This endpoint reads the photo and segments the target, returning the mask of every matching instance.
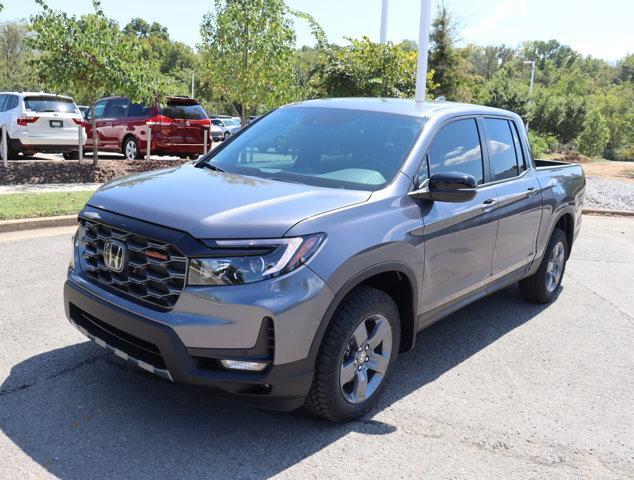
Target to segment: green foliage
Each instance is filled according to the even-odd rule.
[[[541,136],[532,130],[529,130],[528,134],[529,142],[531,148],[532,154],[535,159],[541,158],[549,149],[549,144],[547,139],[545,136]]]
[[[39,84],[32,74],[29,68],[29,62],[33,57],[33,53],[27,43],[28,25],[22,22],[17,22],[12,21],[0,23],[0,89],[5,90],[35,90],[39,88]]]
[[[429,89],[432,96],[444,96],[451,100],[458,100],[457,96],[461,80],[461,74],[465,71],[460,69],[460,58],[454,46],[454,41],[456,26],[451,14],[443,3],[440,7],[437,15],[432,22],[432,27],[430,35],[430,48],[428,60],[429,69],[434,71],[434,79],[435,85]]]
[[[129,42],[116,23],[105,16],[98,0],[93,0],[94,13],[80,16],[70,16],[63,12],[53,10],[42,0],[35,0],[42,8],[41,12],[31,18],[33,34],[29,39],[30,45],[38,54],[31,63],[46,89],[73,95],[78,99],[93,101],[107,93],[114,93],[126,95],[137,101],[149,101],[153,97],[162,93],[160,83],[151,75],[150,68],[141,59],[139,48],[133,43]],[[97,142],[95,137],[94,164],[98,165]]]
[[[486,85],[484,97],[484,103],[490,106],[510,110],[525,118],[527,111],[528,87],[526,83],[512,77],[510,69],[502,68],[496,73]]]
[[[590,157],[596,157],[602,154],[608,141],[610,134],[607,124],[601,113],[593,109],[588,112],[583,123],[583,129],[578,137],[577,144],[578,150],[583,154]]]
[[[375,43],[365,37],[360,40],[350,40],[351,44],[345,47],[331,47],[327,53],[326,61],[318,66],[312,82],[313,94],[318,97],[363,97],[367,96],[388,97],[412,97],[415,92],[415,85],[417,54],[413,51],[408,51],[393,43],[383,44]],[[428,81],[433,77],[430,71]]]
[[[294,67],[296,57],[294,48],[295,36],[290,13],[283,0],[215,0],[213,11],[205,15],[201,28],[202,43],[200,47],[209,88],[213,95],[235,105],[240,114],[243,124],[249,116],[253,114],[258,106],[265,105],[272,108],[297,98],[298,92]]]

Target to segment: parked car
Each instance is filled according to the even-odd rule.
[[[240,121],[228,116],[226,117],[215,116],[211,118],[212,125],[216,126],[220,128],[222,132],[222,139],[225,140],[229,138],[232,135],[238,132],[241,128]]]
[[[152,133],[151,154],[177,156],[182,158],[195,157],[203,153],[205,131],[208,136],[208,147],[210,147],[213,133],[209,131],[210,121],[199,102],[188,97],[168,97],[161,105],[157,102],[150,106],[132,102],[126,97],[119,96],[101,99],[94,104],[99,151],[122,153],[129,160],[142,158],[147,149],[147,135],[148,123],[152,124]],[[90,110],[86,115],[86,126],[88,137],[86,148],[92,148],[92,126],[90,122]]]
[[[83,105],[79,105],[77,106],[79,110],[82,115],[83,117],[89,109],[91,107]]]
[[[82,125],[82,117],[72,98],[43,92],[1,92],[0,97],[0,125],[6,125],[8,158],[17,159],[19,152],[28,157],[38,152],[69,154],[78,150],[79,136],[78,126]],[[85,130],[82,134],[82,143],[86,141]],[[0,145],[0,154],[5,154],[1,150]]]
[[[194,164],[113,180],[98,190],[82,210],[64,293],[67,317],[82,333],[123,358],[169,381],[220,388],[234,397],[271,408],[290,409],[304,405],[312,412],[335,421],[349,420],[366,412],[389,386],[388,378],[400,374],[395,365],[397,355],[413,348],[417,332],[475,300],[519,281],[522,294],[529,300],[545,304],[556,299],[571,250],[580,228],[586,180],[580,165],[533,160],[521,117],[504,110],[456,103],[418,103],[397,99],[335,99],[302,102],[280,108],[246,128],[237,138]],[[282,125],[299,148],[291,154],[257,150],[262,136]]]

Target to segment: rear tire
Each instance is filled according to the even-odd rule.
[[[75,151],[73,152],[65,152],[62,154],[64,159],[67,160],[75,160],[79,159],[79,152]]]
[[[305,401],[305,407],[309,412],[335,422],[349,421],[362,415],[375,405],[388,383],[399,350],[400,336],[400,319],[397,307],[393,299],[383,291],[368,287],[361,287],[352,291],[337,308],[325,334],[317,357],[313,382]]]
[[[135,138],[130,136],[125,139],[123,143],[122,150],[123,154],[127,160],[137,160],[141,158],[141,153],[138,146],[138,143]]]
[[[17,151],[12,147],[10,138],[7,133],[7,159],[10,160],[17,160],[18,158],[18,151]],[[4,158],[4,154],[2,146],[1,137],[0,138],[0,160]],[[1,128],[0,131],[1,133]]]
[[[226,131],[223,136],[223,140],[227,140],[231,136],[230,132]]]
[[[520,281],[520,289],[524,298],[532,302],[544,304],[549,303],[555,298],[559,291],[563,277],[569,248],[566,235],[560,228],[556,227],[545,250],[539,269],[532,275]]]

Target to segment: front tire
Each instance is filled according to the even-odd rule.
[[[305,408],[314,414],[336,422],[349,421],[362,415],[370,409],[377,401],[386,387],[399,351],[400,337],[400,317],[394,300],[383,291],[369,287],[361,287],[352,291],[336,310],[323,340],[317,357],[313,382],[305,403]]]
[[[520,281],[520,290],[525,299],[537,303],[550,303],[556,296],[560,288],[564,273],[569,249],[567,238],[564,232],[560,228],[556,227],[550,239],[539,268],[534,274]]]
[[[223,136],[223,140],[227,140],[231,136],[230,132],[226,131]]]

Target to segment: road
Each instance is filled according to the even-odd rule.
[[[65,321],[60,293],[71,248],[69,230],[55,230],[33,239],[23,232],[0,239],[0,477],[81,479],[122,478],[377,478],[446,478],[489,479],[582,478],[611,479],[634,478],[634,219],[586,217],[563,282],[561,296],[549,307],[524,303],[514,286],[465,308],[419,334],[415,350],[400,357],[390,390],[370,415],[349,424],[334,425],[296,413],[286,414],[259,411],[216,398],[210,391],[170,384],[128,366],[86,340]]]

